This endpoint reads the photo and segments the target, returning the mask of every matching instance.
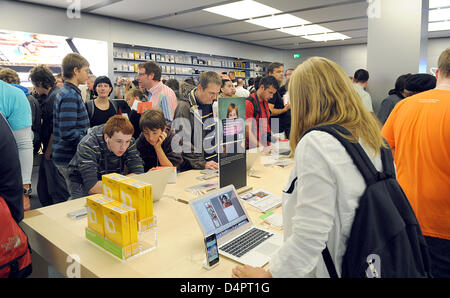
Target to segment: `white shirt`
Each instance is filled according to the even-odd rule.
[[[247,98],[249,95],[251,93],[242,86],[238,86],[237,85],[236,90],[235,96],[240,97],[242,97]]]
[[[360,96],[363,104],[369,112],[373,112],[373,109],[372,102],[370,94],[366,91],[365,91],[363,87],[357,84],[353,84],[356,90]]]
[[[292,194],[283,193],[283,213],[284,241],[283,245],[270,261],[270,271],[273,277],[329,277],[322,255],[323,250],[327,244],[338,274],[340,277],[342,260],[346,247],[346,241],[349,236],[356,209],[359,204],[359,200],[366,188],[365,181],[345,149],[336,138],[325,132],[313,131],[304,136],[298,143],[295,154],[295,165],[284,190],[288,189],[293,179],[298,176],[295,188]],[[363,147],[378,171],[382,169],[380,154],[373,158],[373,151]]]

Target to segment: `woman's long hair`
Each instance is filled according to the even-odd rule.
[[[343,126],[352,133],[352,136],[343,136],[352,142],[358,142],[360,138],[367,145],[375,151],[375,153],[379,153],[382,146],[385,146],[381,135],[379,126],[374,118],[364,107],[361,98],[354,88],[352,82],[340,66],[330,60],[320,57],[311,57],[296,68],[290,79],[288,88],[290,97],[292,118],[291,125],[290,146],[293,153],[303,133],[310,128],[321,125],[336,124]]]

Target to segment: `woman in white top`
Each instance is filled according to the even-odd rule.
[[[377,123],[364,107],[350,80],[346,74],[336,63],[322,57],[312,57],[297,67],[292,76],[288,87],[291,104],[292,119],[290,141],[291,150],[295,153],[295,165],[284,189],[283,202],[284,245],[271,257],[269,270],[247,266],[238,266],[232,270],[233,277],[330,277],[321,254],[327,245],[340,277],[342,260],[354,218],[355,212],[366,186],[363,178],[343,146],[332,136],[325,132],[313,131],[302,137],[303,133],[310,128],[321,125],[337,124],[342,126],[352,133],[353,137],[346,137],[353,142],[359,141],[379,172],[382,168],[380,149],[384,144]],[[292,194],[286,193],[292,182],[297,177]]]

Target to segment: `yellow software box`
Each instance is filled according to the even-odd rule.
[[[146,194],[147,190],[145,185],[133,179],[128,179],[120,181],[120,199],[122,203],[126,205],[136,209],[137,216],[137,220],[140,221],[148,217],[147,211],[146,200]]]
[[[134,185],[139,185],[139,187],[143,187],[145,190],[144,198],[145,206],[145,210],[146,217],[144,218],[149,218],[153,217],[153,199],[152,184],[143,181],[138,180],[134,181]]]
[[[120,207],[126,210],[128,210],[129,215],[130,233],[130,241],[131,245],[132,255],[136,255],[139,251],[138,237],[137,233],[138,229],[137,224],[137,218],[136,209],[128,206],[124,204],[120,204]]]
[[[111,199],[113,199],[117,201],[120,201],[120,187],[119,182],[123,180],[128,179],[126,176],[115,173],[111,173],[111,174],[102,175],[102,177],[103,195]]]
[[[146,214],[147,218],[149,218],[153,217],[153,198],[152,185],[153,184],[141,181],[139,181],[137,182],[139,183],[145,187],[145,202]],[[153,221],[154,220],[150,221],[153,222]]]
[[[113,203],[103,205],[104,224],[105,236],[108,239],[122,247],[128,247],[130,244],[130,233],[129,216],[129,212],[121,207],[117,206]],[[124,255],[127,256],[127,254]]]
[[[113,201],[99,194],[86,197],[87,214],[88,222],[88,227],[99,234],[104,237],[104,229],[103,210],[102,206]]]

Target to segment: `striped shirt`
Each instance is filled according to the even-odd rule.
[[[87,132],[89,128],[89,120],[85,105],[82,99],[80,89],[72,83],[66,81],[63,86],[56,95],[53,108],[53,133],[52,158],[56,165],[67,166],[77,150],[77,146],[81,139]]]
[[[167,123],[171,123],[174,119],[174,115],[177,105],[177,98],[174,92],[171,88],[164,84],[160,81],[157,85],[153,86],[149,91],[148,89],[149,100],[152,104],[152,108],[161,109],[165,117]]]

